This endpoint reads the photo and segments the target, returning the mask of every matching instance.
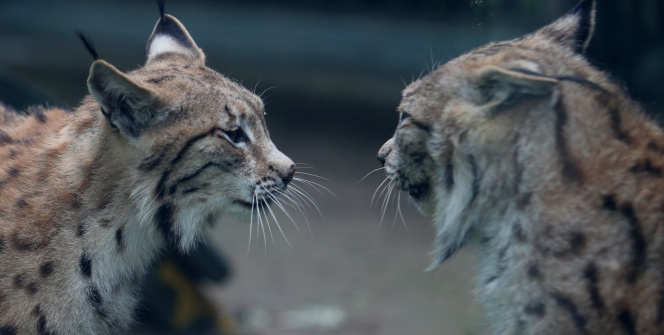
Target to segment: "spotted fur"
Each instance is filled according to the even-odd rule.
[[[595,1],[583,0],[574,10],[534,33],[506,42],[489,43],[446,63],[405,88],[399,109],[401,117],[395,134],[378,152],[391,182],[407,192],[422,211],[434,218],[436,246],[432,268],[437,267],[468,242],[477,241],[481,261],[477,292],[484,306],[492,334],[659,334],[664,327],[664,181],[662,177],[664,137],[660,128],[647,118],[639,105],[605,74],[594,67],[582,56],[593,32]]]
[[[181,23],[172,16],[162,14],[149,40],[146,65],[125,74],[99,58],[92,63],[88,84],[90,93],[74,111],[36,107],[25,113],[18,113],[0,104],[0,277],[0,334],[121,334],[130,327],[137,300],[137,284],[160,249],[171,242],[184,251],[191,247],[206,226],[221,214],[249,218],[253,206],[264,206],[285,190],[295,171],[294,163],[276,148],[269,138],[261,99],[230,79],[205,66],[205,56]]]

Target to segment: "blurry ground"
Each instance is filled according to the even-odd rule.
[[[278,216],[290,246],[273,226],[274,239],[253,236],[249,250],[249,224],[228,219],[222,221],[209,233],[210,244],[219,249],[232,262],[234,277],[222,286],[206,285],[205,292],[252,334],[278,335],[333,334],[427,335],[432,334],[478,334],[483,330],[477,305],[471,301],[473,252],[465,249],[432,273],[424,273],[433,241],[430,221],[418,214],[403,196],[402,204],[407,230],[390,205],[380,226],[382,197],[371,207],[371,196],[383,178],[379,171],[358,184],[358,180],[380,165],[375,158],[378,149],[393,131],[397,118],[395,111],[402,87],[438,63],[491,40],[515,37],[524,33],[510,20],[495,19],[507,26],[497,26],[470,18],[456,23],[359,16],[350,14],[329,14],[222,4],[215,2],[167,1],[166,11],[180,19],[206,54],[209,65],[262,94],[267,106],[267,120],[274,143],[297,163],[310,163],[315,169],[300,168],[299,172],[316,173],[329,181],[306,177],[329,188],[336,196],[309,190],[319,203],[323,218],[313,208],[308,211],[309,225],[300,217],[296,228],[283,214]],[[138,67],[144,60],[145,43],[158,17],[157,5],[151,1],[70,1],[4,0],[0,4],[0,76],[10,78],[15,87],[0,87],[0,95],[5,102],[23,101],[44,102],[39,96],[48,96],[48,103],[74,107],[87,91],[85,83],[91,59],[72,31],[82,29],[93,41],[102,57],[124,71]],[[16,87],[38,88],[38,96],[18,98]]]
[[[471,302],[472,271],[468,267],[473,261],[471,252],[463,252],[435,272],[424,273],[432,243],[432,226],[403,199],[402,207],[408,231],[399,219],[395,220],[396,210],[390,207],[380,227],[380,205],[369,206],[372,194],[382,178],[378,173],[358,184],[360,178],[379,164],[374,158],[375,146],[356,144],[354,150],[347,150],[343,142],[334,144],[333,139],[319,138],[307,133],[306,142],[314,145],[304,147],[294,138],[289,140],[275,134],[277,145],[297,161],[304,160],[317,166],[315,173],[328,177],[332,182],[323,182],[338,198],[311,192],[320,202],[324,219],[311,210],[309,220],[312,238],[304,222],[298,222],[300,232],[285,218],[278,218],[292,247],[287,246],[282,236],[275,231],[274,246],[268,233],[266,253],[262,238],[252,238],[251,249],[247,252],[249,230],[246,223],[221,223],[211,235],[214,242],[231,257],[236,274],[230,285],[208,291],[260,334],[374,334],[391,335],[414,334],[477,334],[480,327],[478,308]],[[292,319],[304,316],[310,324]],[[327,148],[324,152],[314,151],[312,147]]]

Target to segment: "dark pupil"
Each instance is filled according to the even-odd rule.
[[[405,113],[401,113],[400,120],[401,121],[402,121],[408,118],[409,117],[411,116],[409,114],[404,112]]]

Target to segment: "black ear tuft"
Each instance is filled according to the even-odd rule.
[[[90,53],[93,56],[94,60],[98,60],[99,58],[98,54],[92,43],[89,38],[88,38],[79,30],[75,31],[77,35],[81,40],[86,48]]]
[[[591,40],[594,31],[595,19],[595,0],[581,0],[574,8],[554,22],[542,28],[538,33],[545,36],[557,43],[571,48],[578,53],[584,53]]]
[[[586,48],[587,48],[594,30],[595,10],[596,5],[595,0],[583,0],[569,12],[568,15],[573,15],[579,17],[578,29],[576,32],[577,39],[580,43],[576,51],[580,53],[584,53]]]
[[[160,13],[160,17],[163,19],[165,15],[165,0],[158,0],[158,5]]]

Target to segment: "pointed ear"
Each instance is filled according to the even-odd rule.
[[[527,70],[523,69],[506,69],[491,65],[481,68],[477,73],[478,83],[486,100],[485,101],[486,105],[501,106],[507,106],[515,103],[525,96],[543,96],[549,94],[558,83],[556,79]]]
[[[172,16],[164,13],[155,26],[153,32],[148,41],[147,48],[147,63],[148,63],[166,54],[173,53],[185,56],[202,65],[205,63],[205,56],[201,49],[196,44],[182,23]]]
[[[101,106],[102,112],[108,120],[112,128],[117,129],[127,138],[137,138],[142,132],[156,121],[155,110],[160,106],[160,100],[155,92],[138,84],[111,65],[103,60],[97,60],[92,64],[87,84],[91,94]]]
[[[595,21],[595,0],[582,0],[579,4],[562,17],[541,29],[536,33],[546,37],[560,44],[570,47],[577,53],[584,53],[590,41],[594,31]]]

